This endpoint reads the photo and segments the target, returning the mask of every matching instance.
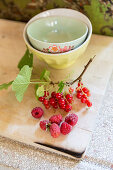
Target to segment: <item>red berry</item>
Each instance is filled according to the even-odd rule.
[[[55,103],[55,98],[50,97],[52,98],[49,99],[50,105],[52,105],[52,107]]]
[[[62,98],[58,100],[59,105],[61,105],[65,104],[65,99]]]
[[[56,92],[52,92],[51,95],[54,99],[56,96]]]
[[[82,97],[82,93],[77,93],[76,97],[79,99],[83,98]]]
[[[50,126],[50,130],[51,136],[55,138],[59,137],[60,133],[60,129],[58,125],[55,123],[54,123]]]
[[[70,133],[72,129],[72,126],[66,122],[63,122],[61,125],[60,130],[63,135],[66,135]]]
[[[65,96],[68,102],[71,103],[72,103],[73,97],[71,94],[68,94]]]
[[[81,98],[81,101],[82,103],[86,103],[87,98],[86,100],[86,98]]]
[[[51,108],[50,107],[49,103],[48,105],[45,105],[46,110],[47,109]]]
[[[42,130],[46,130],[47,128],[48,123],[49,125],[49,121],[47,120],[42,120],[44,121],[40,121],[40,127]]]
[[[38,101],[39,100],[41,102],[43,102],[45,98],[43,97],[39,97]]]
[[[38,118],[42,117],[42,116],[44,113],[43,109],[40,107],[35,107],[31,112],[31,113],[34,118]]]
[[[83,93],[82,98],[86,98],[88,97],[84,94]]]
[[[78,82],[78,86],[81,86],[79,85],[83,86],[83,83],[82,82]]]
[[[60,114],[56,115],[54,115],[50,117],[49,121],[52,123],[55,123],[59,125],[62,121],[62,115]]]
[[[92,102],[88,101],[87,102],[87,106],[90,107],[92,106]]]
[[[54,103],[53,108],[57,109],[58,107],[58,105],[56,101],[55,104]]]
[[[66,105],[64,104],[63,104],[59,106],[61,110],[62,108],[64,110]]]
[[[49,102],[46,98],[43,102],[44,105],[48,105],[49,103]]]
[[[49,96],[49,92],[48,91],[44,91],[44,97],[45,97]]]
[[[91,96],[90,91],[88,91],[87,94],[88,97]]]
[[[74,89],[70,87],[69,89],[69,93],[72,94],[74,91]]]
[[[69,104],[68,103],[65,107],[65,111],[68,112],[72,110],[72,106]]]
[[[56,99],[60,99],[62,96],[62,94],[60,93],[56,93]]]
[[[76,92],[79,93],[77,92],[82,92],[80,88],[76,87]]]
[[[89,90],[85,87],[82,89],[84,93],[87,93]]]
[[[66,116],[65,121],[66,122],[72,126],[75,126],[78,120],[78,116],[75,114],[68,114],[70,115]]]

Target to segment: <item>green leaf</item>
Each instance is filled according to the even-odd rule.
[[[25,65],[20,71],[15,80],[13,81],[12,86],[12,90],[15,91],[15,94],[18,101],[21,102],[23,98],[24,94],[27,89],[29,84],[30,84],[30,80],[32,71],[32,67],[31,69],[28,65]]]
[[[63,89],[65,84],[64,83],[62,80],[58,85],[59,88],[58,91],[59,92],[61,93]]]
[[[49,71],[45,69],[44,69],[41,74],[40,79],[40,80],[44,79],[48,82],[52,81],[51,80],[49,76],[50,76],[50,71]]]
[[[8,89],[8,88],[13,82],[14,81],[9,81],[11,82],[5,83],[0,85],[0,90],[4,89]]]
[[[28,51],[30,50],[27,49],[24,55],[19,62],[18,67],[21,71],[21,68],[23,68],[23,66],[28,65],[30,67],[34,66],[33,65],[33,54]]]
[[[38,100],[39,97],[37,96],[36,92],[39,86],[37,83],[35,86],[35,98]]]
[[[40,97],[44,96],[44,86],[43,85],[41,86],[37,89],[36,94],[39,98]]]

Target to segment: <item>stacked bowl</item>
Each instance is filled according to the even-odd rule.
[[[24,40],[29,50],[41,60],[45,61],[48,65],[54,68],[58,69],[62,69],[66,68],[70,66],[75,62],[77,58],[83,54],[88,44],[92,34],[92,27],[91,23],[87,17],[81,13],[77,11],[69,9],[61,8],[57,9],[54,9],[43,12],[33,17],[25,26],[23,36],[24,36]]]

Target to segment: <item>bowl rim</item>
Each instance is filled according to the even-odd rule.
[[[31,18],[25,26],[24,28],[23,35],[24,40],[27,46],[34,51],[39,54],[45,55],[48,56],[53,56],[51,57],[55,56],[64,55],[75,52],[76,51],[82,47],[86,42],[88,42],[92,34],[92,25],[90,21],[87,16],[86,16],[80,12],[72,9],[62,8],[55,8],[57,9],[53,9],[47,10],[38,14]],[[89,30],[88,33],[87,39],[83,42],[83,44],[76,48],[66,52],[62,53],[48,53],[42,52],[34,48],[29,42],[28,38],[25,37],[27,37],[26,33],[26,29],[29,24],[36,19],[37,19],[37,17],[38,15],[38,18],[45,17],[46,17],[47,14],[48,12],[61,11],[59,10],[64,11],[71,12],[71,11],[75,13],[77,13],[82,16],[85,17],[88,22],[88,28],[91,28],[87,30]],[[45,16],[41,16],[44,14]]]
[[[56,43],[58,42],[52,43],[54,42],[45,42],[37,39],[33,37],[32,37],[30,33],[28,33],[28,27],[33,23],[41,19],[45,19],[47,17],[43,18],[45,17],[42,17],[38,18],[30,23],[27,27],[26,30],[28,38],[30,37],[31,39],[36,41],[37,42],[47,45],[56,45],[54,44],[59,45],[65,45],[66,42],[68,44],[76,42],[80,40],[84,37],[86,38],[86,37],[88,33],[88,28],[87,24],[80,20],[76,19],[77,20],[84,24],[85,29],[85,33],[83,35],[76,39],[70,41],[66,41],[61,43],[62,42]],[[53,16],[48,16],[51,17],[57,17],[55,15]],[[74,17],[69,17],[68,15],[69,18],[73,18],[74,20]]]

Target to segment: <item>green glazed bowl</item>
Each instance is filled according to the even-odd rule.
[[[89,19],[83,14],[75,10],[68,9],[62,8],[56,8],[58,9],[53,9],[45,11],[39,14],[38,14],[31,19],[26,25],[24,29],[23,36],[24,40],[26,45],[30,51],[35,56],[42,61],[46,63],[51,67],[57,69],[63,69],[68,67],[75,63],[78,57],[82,57],[81,56],[85,51],[90,41],[92,33],[92,25]],[[34,48],[29,41],[27,34],[27,29],[30,24],[40,18],[44,17],[48,17],[50,16],[63,16],[72,17],[78,20],[80,20],[85,23],[88,27],[88,34],[85,41],[78,47],[74,49],[67,52],[61,53],[57,53],[55,54],[42,52]],[[38,60],[37,61],[38,63]]]
[[[85,40],[88,32],[88,28],[86,24],[83,22],[74,18],[65,16],[49,16],[51,17],[40,18],[30,24],[27,28],[27,34],[30,42],[33,46],[35,48],[41,51],[48,53],[60,53],[64,52],[69,51],[81,45]]]

